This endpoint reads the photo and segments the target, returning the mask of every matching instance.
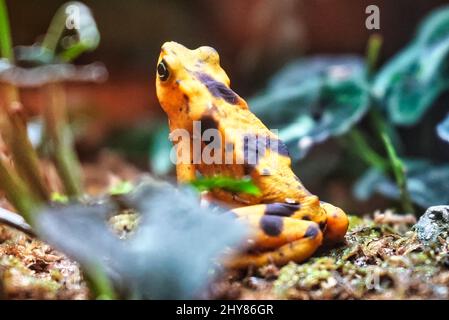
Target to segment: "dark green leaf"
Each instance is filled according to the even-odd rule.
[[[426,208],[431,206],[449,204],[449,165],[436,165],[424,160],[407,160],[405,163],[408,189],[413,202],[421,207]],[[394,199],[399,199],[400,194],[396,184],[388,177],[384,175],[381,171],[374,169],[370,169],[360,178],[354,186],[354,193],[357,198],[361,200],[366,200],[375,193],[379,193],[386,197]]]
[[[439,42],[447,38],[449,31],[449,6],[445,6],[431,12],[422,22],[418,28],[417,41],[422,43],[424,45],[431,45]]]
[[[338,136],[345,133],[363,117],[369,105],[369,97],[366,85],[366,78],[365,65],[360,58],[352,56],[334,57],[321,56],[299,60],[290,64],[273,77],[266,90],[249,102],[251,109],[272,129],[279,129],[280,138],[287,144],[293,158],[298,159],[304,157],[312,146],[334,136]]]
[[[419,28],[417,37],[393,59],[381,69],[374,81],[372,90],[373,94],[379,102],[386,110],[390,118],[394,123],[404,125],[413,125],[418,121],[441,93],[449,88],[449,71],[447,63],[449,56],[449,7],[445,7],[430,14]]]

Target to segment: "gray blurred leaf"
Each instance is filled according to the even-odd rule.
[[[406,173],[409,191],[413,202],[418,205],[424,208],[437,205],[449,204],[449,165],[437,165],[425,160],[407,160],[404,162],[406,169]],[[381,172],[375,169],[369,169],[355,184],[353,188],[354,195],[360,200],[368,200],[374,193],[378,193],[390,199],[399,199],[399,191],[394,181]]]
[[[94,63],[82,66],[76,66],[69,64],[53,64],[40,66],[32,68],[23,68],[15,66],[2,70],[2,66],[0,64],[0,81],[8,83],[16,86],[25,87],[37,87],[56,82],[101,82],[107,80],[108,73],[105,67],[102,63]]]
[[[282,140],[286,143],[293,158],[297,160],[303,158],[314,144],[320,143],[331,137],[344,134],[363,117],[369,107],[369,97],[366,83],[364,62],[361,58],[353,56],[343,56],[339,57],[327,56],[317,56],[317,57],[301,59],[288,65],[273,77],[265,91],[249,101],[250,108],[272,129],[280,129],[279,134]]]
[[[375,79],[372,90],[374,95],[386,110],[390,118],[394,123],[402,125],[412,125],[417,123],[422,116],[438,97],[441,93],[449,88],[449,71],[447,63],[449,56],[449,7],[447,6],[432,12],[420,26],[416,38],[393,59],[383,67]]]
[[[104,219],[115,210],[110,205],[92,206],[73,205],[67,207],[46,209],[39,216],[37,223],[38,233],[47,241],[73,258],[88,270],[99,265],[109,278],[125,297],[136,299],[182,299],[195,297],[206,284],[214,268],[213,263],[228,246],[237,245],[245,234],[245,228],[229,216],[199,207],[198,195],[188,190],[179,190],[168,184],[151,180],[136,188],[135,192],[130,193],[126,201],[141,214],[141,221],[136,231],[125,240],[121,240],[113,234]]]

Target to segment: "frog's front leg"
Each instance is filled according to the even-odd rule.
[[[234,209],[231,212],[237,215],[239,219],[243,221],[250,226],[252,232],[248,241],[251,246],[248,252],[240,254],[225,262],[226,267],[238,269],[250,266],[262,266],[271,263],[278,265],[283,265],[291,261],[300,262],[310,257],[322,243],[323,236],[318,224],[312,221],[300,220],[286,216],[267,214],[267,206],[285,206],[285,204],[276,203],[265,205],[256,205]]]
[[[196,176],[196,170],[194,165],[192,164],[188,164],[180,163],[176,165],[176,171],[177,179],[178,183],[183,184],[181,183],[186,183],[190,182],[194,180]]]
[[[193,161],[192,147],[191,146],[190,140],[184,139],[184,140],[177,141],[175,145],[177,157],[176,162],[176,172],[177,180],[179,184],[186,183],[193,181],[196,177],[196,167]]]

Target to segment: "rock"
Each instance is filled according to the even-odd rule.
[[[446,239],[449,234],[449,206],[435,206],[428,208],[424,214],[420,218],[417,224],[415,224],[414,228],[417,233],[419,239],[422,243],[426,245],[439,244],[438,238]]]

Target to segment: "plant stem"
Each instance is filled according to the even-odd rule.
[[[352,151],[356,154],[368,165],[376,168],[382,171],[388,170],[389,164],[387,160],[386,160],[380,155],[370,146],[365,137],[360,130],[353,128],[347,135]]]
[[[92,292],[97,300],[112,300],[117,298],[115,291],[110,281],[105,273],[101,267],[94,265],[95,266],[84,266],[85,274],[86,279]]]
[[[5,164],[3,158],[0,161],[0,185],[5,193],[7,198],[20,214],[29,224],[33,224],[34,211],[37,211],[42,204],[39,200],[35,198],[33,194],[28,187],[23,181],[17,174],[13,168]]]
[[[404,210],[409,213],[413,213],[415,212],[408,189],[407,184],[407,179],[405,174],[405,170],[403,162],[399,159],[388,135],[382,132],[382,138],[384,142],[386,148],[391,162],[397,185],[399,187],[402,205]]]
[[[45,201],[49,199],[49,193],[44,181],[40,166],[39,158],[31,143],[27,134],[26,124],[21,115],[22,107],[19,98],[19,94],[17,88],[6,83],[3,88],[6,104],[2,104],[3,108],[2,112],[6,117],[2,129],[2,135],[7,145],[13,156],[15,166],[20,174],[29,184],[33,193],[37,195],[41,199]]]
[[[377,108],[376,101],[371,97],[371,109],[369,114],[373,124],[374,128],[379,135],[387,153],[390,164],[386,164],[384,159],[372,150],[363,138],[363,136],[356,131],[352,132],[352,140],[359,149],[359,153],[364,157],[367,163],[384,171],[388,169],[392,169],[400,194],[402,209],[410,213],[414,213],[414,210],[409,192],[407,186],[407,179],[405,173],[404,164],[398,156],[391,139],[389,135],[391,132],[390,128]],[[369,37],[366,54],[366,69],[368,80],[374,75],[383,41],[380,34],[375,34]]]
[[[70,196],[76,197],[81,195],[81,168],[76,154],[73,148],[73,137],[67,123],[66,106],[66,98],[64,89],[62,85],[58,83],[49,84],[47,90],[49,96],[49,103],[44,112],[45,124],[46,131],[48,135],[52,154],[59,174],[64,185],[66,193]]]
[[[74,197],[80,196],[82,192],[81,175],[81,166],[74,150],[73,141],[73,136],[67,123],[66,106],[66,97],[63,85],[59,83],[49,84],[47,89],[49,100],[49,104],[44,110],[45,127],[49,140],[50,149],[58,172],[64,185],[67,195]],[[49,50],[54,56],[61,37],[65,29],[66,16],[64,6],[57,11],[51,22],[41,46]]]
[[[0,154],[0,185],[9,201],[20,213],[28,223],[33,223],[33,214],[42,204],[41,200],[46,200],[48,195],[41,176],[37,155],[32,147],[27,135],[26,127],[20,116],[21,105],[19,101],[19,94],[17,88],[9,84],[2,85],[5,103],[1,103],[0,110],[1,113],[0,126],[2,137],[13,157],[15,164],[14,168],[10,165],[6,164],[4,155]],[[14,56],[12,44],[8,14],[6,4],[4,0],[0,0],[0,54],[2,58],[7,59],[10,63],[14,63]],[[28,184],[21,178],[17,172],[27,179]]]
[[[6,4],[4,0],[0,0],[0,53],[1,57],[6,58],[10,63],[14,63],[14,59],[11,36],[9,20],[7,8]]]
[[[400,192],[401,204],[404,211],[408,213],[413,213],[415,212],[408,189],[407,184],[407,178],[405,172],[405,167],[402,161],[398,156],[390,137],[388,134],[387,125],[381,114],[376,110],[372,109],[370,113],[374,126],[379,134],[382,141],[386,150],[391,164],[390,168],[392,169],[398,188]]]
[[[367,73],[368,77],[371,77],[376,69],[377,64],[379,57],[380,51],[382,46],[383,40],[382,36],[379,34],[374,34],[369,37],[366,54]]]

